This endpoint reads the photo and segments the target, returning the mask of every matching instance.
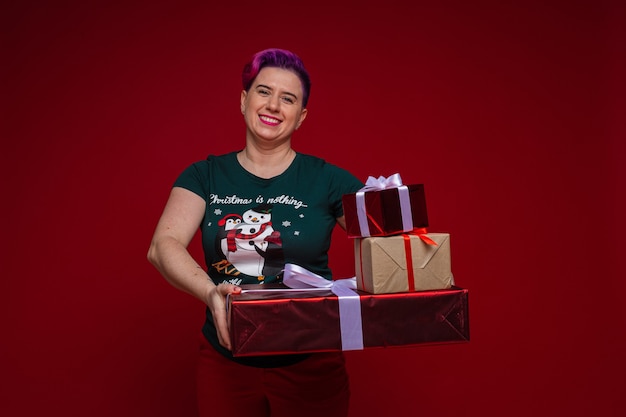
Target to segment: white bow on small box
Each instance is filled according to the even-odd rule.
[[[403,184],[400,175],[396,173],[387,178],[380,176],[377,178],[370,176],[367,180],[365,186],[360,189],[356,194],[356,200],[357,216],[362,237],[370,237],[371,233],[369,227],[366,207],[365,202],[365,193],[369,191],[378,191],[397,188],[398,189],[403,229],[403,233],[414,229],[409,192],[408,187]]]

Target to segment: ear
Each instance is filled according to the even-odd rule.
[[[240,100],[241,113],[244,114],[246,105],[247,93],[245,90],[242,90]]]
[[[305,119],[308,113],[308,112],[307,108],[303,108],[301,111],[299,118],[299,119],[296,125],[296,129],[298,129],[301,125]]]

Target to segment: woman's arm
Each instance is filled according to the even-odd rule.
[[[180,290],[190,294],[205,303],[210,309],[213,315],[220,343],[226,348],[231,349],[226,318],[225,298],[228,293],[238,293],[241,289],[231,284],[221,284],[216,287],[207,274],[188,252],[187,247],[197,231],[203,218],[206,207],[206,203],[201,197],[190,191],[179,187],[174,187],[157,226],[147,255],[148,259],[171,285]]]

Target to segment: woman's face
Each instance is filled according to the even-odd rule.
[[[271,67],[265,67],[260,71],[248,92],[242,90],[241,99],[241,108],[247,127],[248,137],[269,143],[278,144],[289,141],[292,134],[301,124],[306,116],[307,110],[302,107],[303,88],[300,80],[296,74],[288,70]]]

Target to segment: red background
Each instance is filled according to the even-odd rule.
[[[392,2],[205,2],[112,1],[4,2],[1,11],[3,36],[2,206],[1,415],[34,416],[56,411],[65,416],[194,416],[194,362],[204,306],[169,286],[145,260],[150,238],[175,176],[191,162],[243,146],[244,128],[238,106],[241,67],[254,51],[268,47],[290,48],[302,56],[312,75],[313,85],[308,119],[294,138],[294,147],[345,167],[362,179],[399,172],[406,183],[425,183],[432,231],[451,233],[453,270],[458,284],[470,289],[471,342],[467,344],[351,352],[346,355],[353,382],[352,416],[436,416],[623,415],[626,365],[623,250],[624,206],[624,7],[605,1],[494,1]],[[341,231],[335,235],[332,264],[338,278],[354,274],[350,242]]]

